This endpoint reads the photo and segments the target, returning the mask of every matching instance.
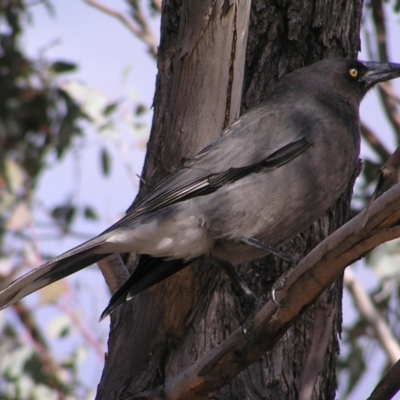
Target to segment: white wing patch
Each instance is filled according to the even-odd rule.
[[[122,227],[113,232],[95,253],[124,252],[134,252],[150,255],[154,257],[161,257],[169,259],[191,259],[210,252],[214,241],[208,229],[208,225],[203,215],[193,212],[186,204],[187,209],[181,209],[175,206],[173,211],[167,215],[154,214],[154,218],[149,219],[144,223],[136,225],[130,228],[126,227]]]

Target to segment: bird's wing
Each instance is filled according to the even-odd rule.
[[[172,204],[194,197],[212,193],[222,186],[233,182],[247,175],[260,169],[276,168],[288,162],[306,150],[315,141],[309,135],[311,121],[296,124],[292,112],[289,116],[273,111],[269,112],[262,108],[258,108],[246,114],[224,131],[220,137],[187,162],[164,180],[141,201],[130,208],[126,216],[103,233],[107,233],[117,228],[129,225],[135,220],[148,213],[153,212]]]

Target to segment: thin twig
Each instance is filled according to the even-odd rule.
[[[161,13],[161,0],[150,0],[151,7],[158,12]]]
[[[395,103],[400,104],[400,98],[395,92],[393,88],[394,87],[389,87],[385,85],[379,84],[379,86],[386,94],[388,96],[392,99]]]
[[[310,349],[309,350],[306,362],[304,366],[301,378],[298,400],[308,400],[312,398],[312,394],[319,375],[323,369],[326,353],[332,329],[335,313],[332,306],[328,307],[327,306],[319,305],[316,310]]]
[[[390,122],[396,133],[398,144],[400,141],[400,113],[397,108],[396,101],[392,96],[388,96],[388,91],[393,89],[391,84],[387,82],[381,83],[378,87],[379,92],[381,98],[384,105],[385,112]],[[385,87],[385,89],[382,88]]]
[[[101,360],[104,360],[104,355],[105,353],[103,348],[99,342],[86,328],[81,322],[80,318],[77,317],[75,313],[66,306],[62,304],[58,305],[66,315],[67,314],[73,324],[74,324],[88,344],[95,350]]]
[[[58,391],[60,396],[65,396],[66,388],[59,376],[58,377],[59,368],[57,364],[53,359],[47,343],[32,316],[31,311],[20,302],[13,307],[16,314],[28,333],[36,350],[37,356],[44,370],[48,379],[48,385]]]
[[[128,18],[123,14],[95,0],[82,0],[89,5],[108,15],[113,17],[117,19],[126,27],[137,37],[141,40],[148,45],[148,51],[151,56],[155,59],[157,58],[157,44],[153,34],[150,30],[148,25],[139,7],[139,14],[134,9],[133,17],[139,25],[135,25],[132,20]]]
[[[143,39],[146,43],[152,43],[155,53],[155,57],[157,54],[157,47],[155,39],[153,34],[149,26],[148,22],[143,13],[140,4],[138,0],[128,0],[128,4],[130,4],[132,9],[132,14],[131,12],[132,17],[141,28]]]
[[[33,7],[44,3],[44,0],[36,0],[38,1],[34,1],[25,5],[26,8]]]
[[[378,50],[380,61],[388,62],[387,43],[387,39],[383,1],[381,0],[375,0],[371,2],[372,8],[372,14],[374,25],[375,26]],[[380,97],[383,103],[385,112],[397,135],[398,143],[400,140],[400,113],[397,109],[396,102],[393,98],[387,94],[390,89],[392,92],[392,84],[388,82],[379,84],[379,91]],[[383,86],[386,89],[382,89]]]
[[[376,337],[384,351],[388,359],[392,365],[400,358],[400,347],[396,339],[393,335],[384,318],[383,318],[375,307],[368,294],[357,280],[351,270],[347,269],[344,276],[344,282],[351,295],[360,314],[364,319],[374,330]]]
[[[388,57],[386,45],[387,41],[386,29],[385,22],[385,18],[382,0],[375,0],[371,2],[372,9],[372,13],[373,21],[375,26],[377,42],[378,42],[378,49],[379,59],[383,62],[388,62]]]
[[[379,139],[375,133],[367,126],[366,127],[365,123],[361,123],[361,128],[360,126],[361,133],[363,137],[373,149],[380,157],[382,161],[383,162],[387,160],[390,156],[390,153]]]

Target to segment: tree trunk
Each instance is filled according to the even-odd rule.
[[[140,196],[169,172],[204,147],[238,116],[240,104],[243,111],[256,105],[270,92],[279,78],[297,68],[327,57],[357,57],[362,1],[330,0],[323,2],[313,0],[301,1],[253,0],[250,11],[250,0],[165,0],[163,4],[157,80],[153,123],[143,176],[146,185],[142,185]],[[120,398],[159,386],[217,346],[239,325],[247,311],[242,309],[237,297],[232,291],[230,282],[217,266],[205,261],[189,267],[130,301],[112,315],[108,354],[96,399]],[[341,282],[337,282],[323,294],[314,306],[305,312],[272,350],[210,397],[216,399],[334,399],[336,390],[335,359],[338,348],[337,336],[341,328]],[[333,208],[311,227],[292,241],[286,248],[295,254],[303,255],[346,221],[351,193],[350,187]],[[258,294],[267,293],[271,285],[287,266],[280,261],[269,257],[239,268],[239,272]]]

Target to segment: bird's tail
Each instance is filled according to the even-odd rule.
[[[95,254],[95,250],[99,243],[96,239],[85,243],[67,252],[31,271],[21,277],[2,290],[0,292],[0,310],[12,305],[26,296],[48,285],[72,274],[108,256],[110,254]]]

